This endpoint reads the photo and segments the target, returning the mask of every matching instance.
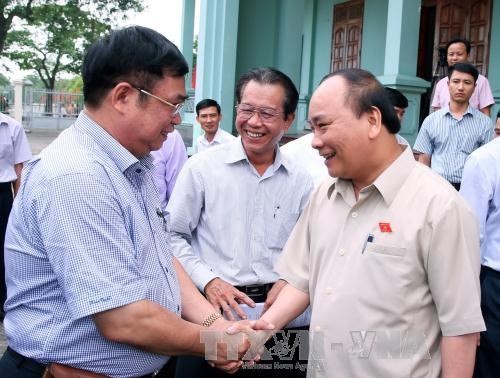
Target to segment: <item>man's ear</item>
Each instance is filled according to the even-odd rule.
[[[383,126],[382,123],[382,118],[380,110],[376,107],[372,106],[370,111],[367,114],[367,119],[369,124],[368,135],[369,139],[375,139],[380,133]]]
[[[296,115],[294,111],[293,113],[288,114],[285,121],[285,125],[283,129],[284,129],[285,132],[289,129],[294,120]]]
[[[126,112],[131,103],[137,99],[134,95],[137,90],[132,87],[127,83],[123,82],[116,85],[111,91],[109,95],[111,100],[111,105],[120,112]]]

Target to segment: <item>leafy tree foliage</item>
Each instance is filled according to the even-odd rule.
[[[98,0],[0,0],[0,53],[6,56],[18,64],[22,70],[35,70],[47,89],[54,89],[59,74],[63,72],[79,74],[84,52],[89,45],[116,24],[118,20],[126,18],[126,12],[142,10],[142,2],[138,0],[120,0],[114,1]],[[19,21],[15,26],[13,23],[13,17],[18,17]]]

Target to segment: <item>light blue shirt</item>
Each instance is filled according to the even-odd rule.
[[[500,272],[500,139],[498,138],[473,152],[465,164],[460,192],[472,208],[476,215],[479,222],[480,229],[481,251],[481,264]]]
[[[240,137],[233,141],[207,150],[190,158],[181,171],[167,208],[171,218],[172,244],[174,251],[188,273],[201,291],[211,279],[219,277],[233,285],[242,285],[271,283],[279,278],[274,269],[274,265],[290,233],[307,201],[313,186],[311,176],[302,168],[291,161],[286,160],[277,147],[275,161],[261,177],[249,162],[242,145]]]
[[[179,315],[180,311],[180,294],[163,217],[156,215],[161,204],[150,171],[152,167],[152,157],[136,158],[105,131],[82,112],[73,127],[65,131],[25,168],[22,185],[14,203],[7,231],[5,248],[6,276],[8,295],[4,324],[9,346],[19,353],[42,363],[58,362],[114,377],[136,377],[156,371],[167,361],[168,357],[157,355],[123,344],[108,341],[98,331],[92,319],[93,314],[146,299],[156,303]]]
[[[451,113],[448,106],[431,114],[425,119],[419,132],[413,148],[414,150],[431,156],[431,168],[447,180],[454,183],[460,183],[462,178],[462,173],[465,162],[467,158],[474,150],[490,141],[493,136],[493,123],[491,119],[478,110],[473,108],[469,105],[468,109],[460,119],[456,119]]]

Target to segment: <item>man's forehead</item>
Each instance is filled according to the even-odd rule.
[[[453,79],[465,79],[474,81],[474,77],[472,74],[455,70],[454,70],[451,75],[450,80]]]

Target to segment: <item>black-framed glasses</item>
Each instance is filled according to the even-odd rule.
[[[180,113],[185,103],[184,101],[180,103],[176,104],[173,104],[168,101],[157,96],[139,87],[133,86],[134,89],[138,90],[138,91],[147,95],[150,96],[174,109],[171,116],[175,116]]]
[[[258,108],[248,105],[244,104],[240,104],[235,107],[238,116],[243,119],[247,120],[251,118],[256,113],[258,114],[261,120],[265,122],[267,121],[271,121],[276,118],[280,117],[283,113],[270,109],[262,108]]]

